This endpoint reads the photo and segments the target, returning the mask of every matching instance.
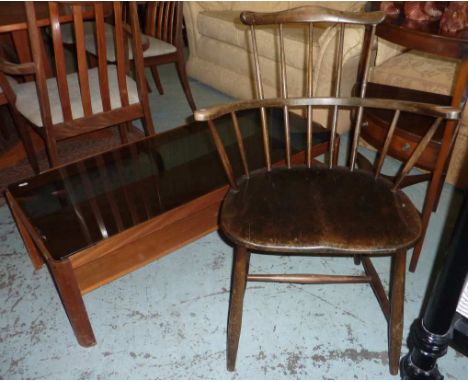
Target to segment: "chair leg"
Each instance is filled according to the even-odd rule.
[[[156,86],[160,95],[162,95],[164,94],[164,90],[161,82],[160,79],[157,67],[157,65],[152,65],[151,67],[150,65],[151,72]]]
[[[185,61],[182,52],[177,55],[176,67],[178,76],[184,91],[185,95],[190,106],[192,111],[196,111],[196,106],[192,95],[186,71],[185,65]]]
[[[433,176],[429,183],[429,184],[424,204],[422,211],[421,224],[422,222],[422,230],[421,235],[415,247],[414,247],[410,263],[409,269],[411,272],[415,272],[424,241],[425,236],[428,226],[430,218],[438,200],[438,193],[440,190],[441,185],[439,184],[444,180],[441,177],[437,178]]]
[[[233,269],[231,285],[231,293],[228,319],[227,340],[227,369],[234,372],[235,368],[239,339],[241,330],[243,303],[246,285],[250,255],[245,247],[237,246],[235,249]]]
[[[48,155],[49,159],[50,168],[54,168],[58,166],[59,162],[57,150],[57,142],[53,139],[49,137],[46,137],[47,157]]]
[[[406,250],[401,250],[392,257],[391,275],[390,296],[390,308],[389,333],[389,357],[390,373],[395,376],[398,372],[399,364],[399,360],[401,352],[403,329],[404,296],[405,284],[406,260]]]
[[[26,155],[31,166],[35,174],[38,174],[40,171],[33,143],[32,142],[28,126],[26,126],[26,122],[17,113],[13,108],[10,108],[11,114],[13,118],[14,123],[16,126],[24,147]]]

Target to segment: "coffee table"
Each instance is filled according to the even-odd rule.
[[[29,255],[36,270],[46,262],[79,344],[86,347],[97,343],[81,296],[149,263],[202,236],[217,229],[217,218],[220,204],[228,187],[226,178],[206,123],[193,123],[188,125],[111,150],[46,172],[9,186],[6,196]],[[263,166],[260,128],[259,116],[254,110],[241,113],[239,119],[247,151],[256,169]],[[282,125],[283,111],[273,110],[268,113],[271,132],[272,159],[280,162],[284,157]],[[291,114],[294,161],[304,161],[306,121]],[[240,175],[242,166],[230,120],[224,118],[220,123],[219,130],[228,143],[228,153],[234,157],[234,172]],[[317,126],[314,141],[314,156],[326,152],[330,133]]]

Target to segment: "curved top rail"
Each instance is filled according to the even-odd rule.
[[[282,107],[287,106],[292,107],[313,106],[322,107],[331,106],[354,107],[359,107],[392,110],[399,110],[403,112],[407,112],[418,113],[430,116],[456,120],[460,118],[461,110],[462,109],[448,106],[442,106],[433,104],[407,101],[391,100],[387,99],[350,97],[344,98],[322,97],[312,97],[308,98],[291,98],[285,99],[277,98],[258,100],[260,99],[241,101],[217,105],[207,108],[203,108],[195,111],[194,115],[195,121],[208,121],[230,113],[245,110],[266,107]]]
[[[300,23],[319,22],[342,23],[368,25],[377,25],[385,19],[385,13],[381,11],[367,12],[351,12],[339,11],[319,6],[304,6],[282,11],[269,13],[261,13],[246,11],[242,12],[240,18],[243,23],[247,25],[264,25],[286,23]]]

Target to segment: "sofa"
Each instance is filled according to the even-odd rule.
[[[358,11],[363,9],[365,2],[290,1],[270,2],[214,2],[195,1],[184,3],[184,16],[189,47],[189,55],[187,66],[189,76],[213,87],[235,98],[244,99],[255,98],[254,74],[250,55],[252,51],[248,29],[240,21],[240,12],[244,10],[264,12],[272,12],[307,5],[318,5],[339,10]],[[391,85],[395,85],[449,95],[456,63],[431,57],[430,60],[413,52],[407,52],[401,47],[379,39],[375,54],[375,66],[371,73],[370,81]],[[335,55],[337,31],[334,27],[316,28],[314,36],[313,79],[313,90],[315,96],[330,96],[333,84],[332,73]],[[290,96],[305,96],[306,73],[305,68],[306,57],[305,53],[306,29],[301,27],[284,29],[288,91]],[[263,27],[257,31],[258,46],[265,97],[275,97],[279,95],[279,66],[275,44],[275,28]],[[341,96],[350,95],[356,79],[357,67],[361,51],[363,32],[361,27],[348,27],[345,31]],[[466,112],[464,122],[457,141],[447,179],[450,183],[464,186],[468,185],[468,176],[462,166],[467,159],[468,120]],[[344,132],[350,128],[349,114],[341,112],[338,123],[338,132]],[[326,122],[329,116],[326,110],[317,110],[313,117],[320,123]]]

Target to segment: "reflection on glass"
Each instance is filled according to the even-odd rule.
[[[137,225],[227,184],[227,180],[206,124],[195,123],[74,163],[45,173],[8,188],[17,201],[34,227],[41,236],[51,255],[57,259],[66,257],[129,228]],[[252,169],[264,166],[258,111],[245,111],[238,115],[247,155]],[[283,115],[281,110],[270,110],[269,115],[270,134],[273,161],[284,159],[284,150],[282,125]],[[217,123],[219,133],[227,145],[228,154],[233,158],[234,170],[237,176],[242,174],[242,164],[230,118],[226,117]],[[292,115],[292,142],[295,153],[305,148],[305,121]],[[328,133],[320,132],[315,137],[315,143],[328,139]]]

